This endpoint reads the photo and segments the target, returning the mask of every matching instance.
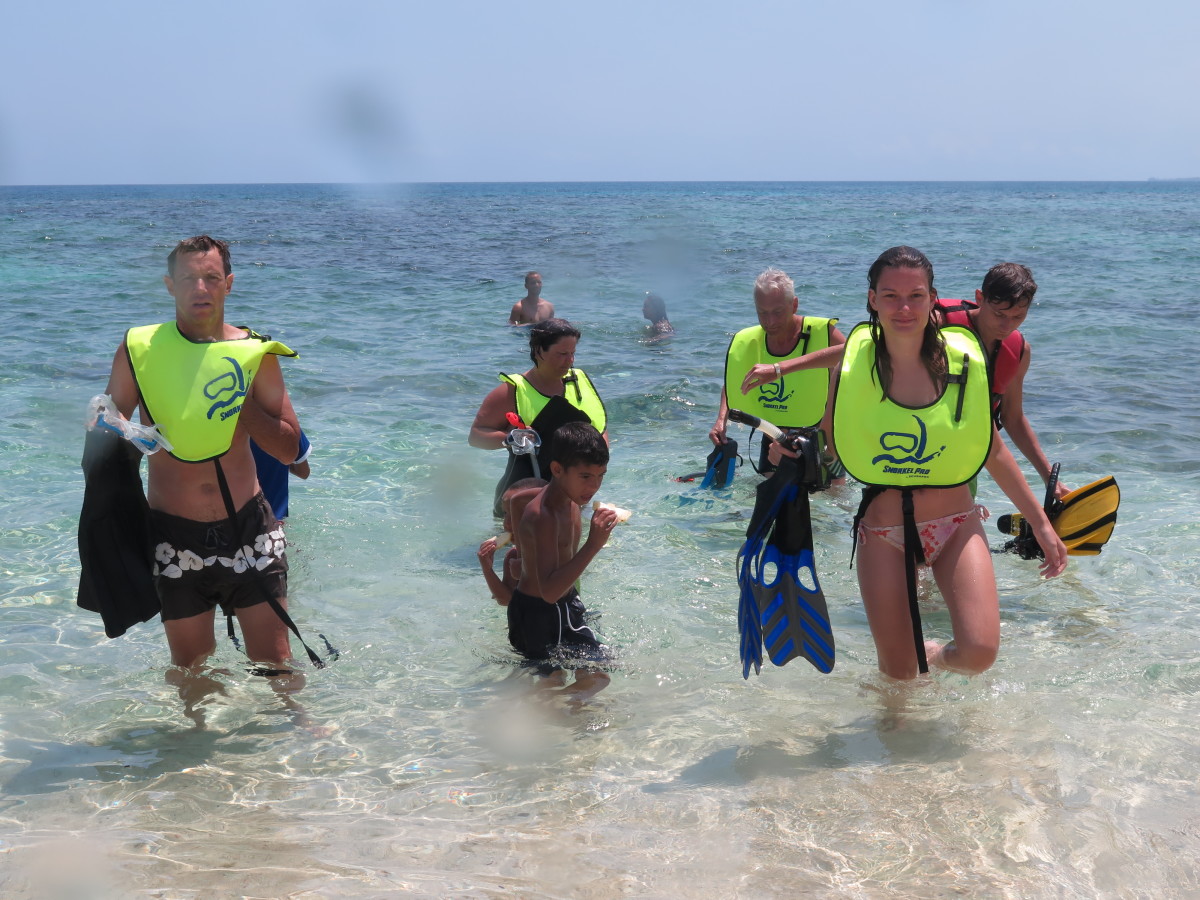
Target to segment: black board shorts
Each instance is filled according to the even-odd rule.
[[[283,531],[261,491],[243,506],[232,519],[200,522],[150,509],[150,536],[154,559],[153,578],[161,603],[161,617],[164,621],[186,618],[207,612],[219,605],[226,614],[265,602],[270,598],[281,600],[286,597],[288,568]]]
[[[507,611],[510,644],[529,661],[541,663],[553,657],[579,657],[587,661],[604,661],[606,649],[583,619],[587,613],[575,589],[554,604],[548,603],[542,599],[514,589]],[[543,668],[550,670],[566,667],[564,663]]]

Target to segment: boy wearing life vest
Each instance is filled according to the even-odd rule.
[[[985,276],[981,289],[975,290],[975,302],[938,299],[938,310],[945,324],[966,326],[976,333],[988,356],[988,368],[991,385],[993,416],[998,427],[1008,432],[1013,442],[1034,467],[1044,483],[1049,483],[1051,466],[1023,409],[1023,382],[1031,361],[1031,348],[1018,329],[1026,317],[1037,289],[1031,271],[1024,265],[1007,261],[992,267]],[[1070,488],[1060,482],[1055,489],[1059,498],[1070,492]]]
[[[173,665],[195,668],[215,650],[214,625],[216,606],[237,613],[249,658],[281,674],[290,654],[286,617],[287,565],[282,532],[258,484],[249,438],[277,459],[290,464],[299,454],[299,428],[276,356],[296,356],[286,346],[225,322],[225,301],[234,281],[227,243],[204,235],[181,241],[168,257],[164,284],[176,303],[173,322],[130,329],[115,353],[107,390],[122,416],[129,418],[138,407],[143,423],[156,423],[173,448],[148,457],[148,491],[155,582]]]

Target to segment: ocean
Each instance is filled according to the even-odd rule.
[[[1200,540],[1200,422],[1193,278],[1200,263],[1200,183],[726,183],[0,187],[0,504],[0,895],[39,897],[854,897],[1164,898],[1200,896]],[[671,477],[703,467],[729,336],[753,322],[752,279],[771,264],[794,277],[802,312],[840,317],[844,332],[865,317],[866,270],[880,251],[906,242],[931,257],[942,297],[971,297],[991,264],[1014,259],[1031,267],[1040,287],[1023,331],[1034,349],[1024,405],[1045,449],[1071,487],[1114,474],[1123,493],[1118,527],[1100,557],[1073,559],[1063,577],[1043,582],[1032,563],[997,554],[1003,641],[996,666],[974,678],[942,672],[902,690],[880,678],[849,558],[853,489],[813,499],[816,560],[839,649],[835,671],[823,676],[801,659],[743,681],[738,660],[735,565],[757,479],[747,466],[727,491],[702,492]],[[231,241],[235,279],[226,320],[272,334],[301,352],[283,367],[299,417],[314,446],[311,479],[292,482],[290,607],[306,637],[326,634],[342,655],[291,696],[250,675],[222,633],[209,677],[179,690],[157,620],[109,641],[98,617],[75,606],[84,407],[103,386],[124,329],[173,317],[161,276],[178,239],[205,231]],[[468,426],[499,373],[528,369],[526,336],[504,324],[529,269],[544,275],[544,295],[583,332],[575,363],[590,374],[607,406],[613,455],[600,497],[635,511],[583,576],[583,597],[619,658],[610,687],[577,713],[544,701],[507,647],[504,611],[490,599],[475,557],[479,542],[501,530],[489,507],[504,456],[467,447]],[[676,336],[650,342],[640,308],[646,290],[663,295]],[[948,639],[949,615],[930,590],[923,608],[927,636]],[[983,476],[979,496],[994,516],[986,531],[1012,504]]]

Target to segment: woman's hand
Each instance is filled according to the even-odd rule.
[[[747,394],[751,389],[777,381],[781,377],[778,365],[757,364],[749,370],[742,383],[741,390],[743,395]]]
[[[1042,515],[1036,523],[1031,523],[1038,543],[1044,552],[1045,558],[1039,567],[1042,576],[1047,578],[1059,576],[1065,569],[1068,561],[1067,547],[1054,531],[1047,519]]]

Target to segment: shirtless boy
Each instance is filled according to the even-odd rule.
[[[508,606],[509,640],[513,647],[559,685],[565,685],[565,674],[559,665],[546,659],[552,655],[595,659],[605,656],[605,649],[584,619],[585,610],[575,585],[596,554],[606,544],[617,521],[617,513],[604,507],[594,512],[586,540],[581,545],[581,505],[588,503],[601,487],[610,456],[602,435],[588,423],[569,423],[559,428],[554,434],[551,480],[526,506],[518,531],[522,555],[521,575]],[[606,673],[584,667],[576,670],[574,683],[565,690],[581,701],[605,688],[610,679]]]
[[[494,557],[498,548],[496,536],[482,542],[478,551],[478,556],[484,576],[492,596],[500,606],[509,606],[513,589],[518,583],[521,573],[521,555],[518,530],[525,508],[547,483],[543,479],[531,477],[519,480],[509,487],[502,496],[503,525],[512,543],[504,557],[501,575],[496,574],[494,568]]]
[[[526,274],[524,283],[527,295],[513,305],[508,322],[509,325],[518,326],[529,325],[555,317],[554,305],[541,297],[542,285],[542,277],[537,271],[531,271]]]

